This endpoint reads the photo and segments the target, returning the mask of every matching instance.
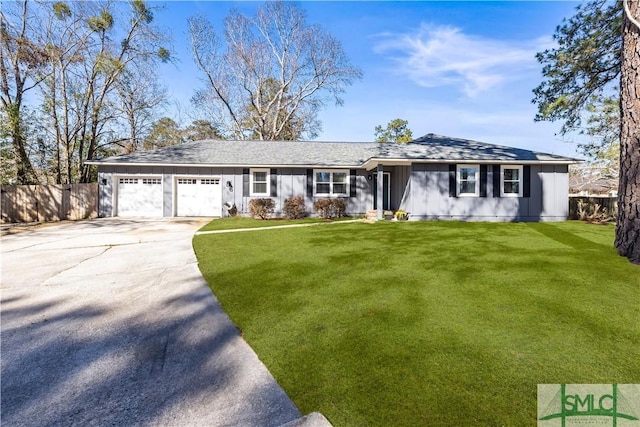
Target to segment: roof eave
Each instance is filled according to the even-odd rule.
[[[157,167],[190,167],[227,168],[337,168],[342,169],[361,168],[363,164],[349,164],[345,165],[327,164],[248,164],[244,163],[236,164],[194,163],[166,163],[144,162],[101,161],[97,161],[86,161],[84,164],[100,166],[134,166]]]
[[[164,167],[208,167],[231,168],[262,168],[266,167],[273,168],[362,168],[370,170],[380,165],[389,166],[407,166],[413,163],[424,163],[433,164],[437,163],[452,164],[532,164],[567,165],[579,163],[583,161],[579,159],[545,159],[527,160],[511,159],[495,160],[463,159],[417,159],[395,158],[371,158],[362,163],[341,165],[333,164],[264,164],[228,163],[224,164],[218,163],[197,163],[145,162],[99,161],[101,160],[86,161],[84,164],[102,166],[141,166]]]
[[[378,158],[373,158],[368,160],[362,165],[365,169],[370,170],[380,165],[388,166],[409,165],[413,163],[423,163],[434,164],[438,163],[451,164],[534,164],[545,164],[566,165],[579,163],[583,161],[579,159],[547,159],[525,160],[514,159],[494,160],[462,159],[410,159]]]

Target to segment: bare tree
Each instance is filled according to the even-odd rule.
[[[206,18],[199,16],[189,18],[189,31],[194,60],[204,76],[205,87],[194,95],[193,102],[199,107],[207,110],[216,126],[231,138],[241,139],[254,138],[265,140],[292,139],[315,136],[319,129],[318,112],[330,101],[340,106],[343,102],[341,96],[347,87],[362,76],[361,70],[350,63],[339,41],[320,26],[307,24],[305,13],[294,3],[278,1],[267,3],[258,9],[255,17],[247,17],[234,10],[225,20],[224,43]]]
[[[125,153],[135,152],[139,147],[142,141],[149,135],[152,126],[160,111],[167,101],[167,90],[159,84],[157,76],[152,68],[145,64],[141,64],[133,69],[124,71],[116,86],[117,94],[115,109],[122,116],[126,118],[125,124],[128,135],[122,139],[112,142],[123,147]]]
[[[50,59],[43,95],[59,147],[60,182],[89,182],[92,178],[91,170],[83,161],[94,157],[100,147],[118,139],[113,136],[119,120],[124,116],[125,122],[129,120],[118,106],[118,89],[129,76],[136,75],[143,68],[161,59],[168,59],[168,51],[162,47],[165,38],[152,24],[153,12],[142,0],[134,0],[123,10],[123,4],[116,2],[78,2],[45,4],[43,13],[50,17],[45,37]]]
[[[71,183],[77,176],[77,167],[74,173],[75,146],[78,142],[80,133],[83,127],[82,115],[83,83],[76,70],[86,59],[86,50],[91,41],[91,32],[85,24],[89,11],[77,2],[75,13],[67,4],[61,2],[51,5],[43,4],[41,12],[47,19],[47,25],[43,29],[47,52],[47,68],[43,70],[44,83],[41,87],[44,109],[50,119],[49,127],[55,146],[55,164],[56,183]]]
[[[22,184],[36,183],[37,178],[27,152],[26,143],[23,126],[23,103],[25,94],[39,84],[40,80],[34,77],[45,61],[46,55],[35,38],[34,27],[38,27],[38,19],[31,11],[28,2],[25,0],[20,3],[14,3],[6,2],[0,10],[0,102],[2,106],[2,116],[9,124],[8,131],[11,141],[12,153],[15,164],[17,183]]]

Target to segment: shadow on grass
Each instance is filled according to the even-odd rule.
[[[281,384],[303,411],[320,410],[338,425],[525,425],[536,417],[536,385],[540,383],[622,382],[639,380],[637,345],[640,334],[637,321],[638,285],[630,282],[637,272],[617,258],[611,247],[581,238],[572,231],[580,225],[514,224],[409,223],[405,224],[354,224],[336,229],[282,231],[267,238],[253,238],[251,248],[241,236],[196,240],[196,247],[208,246],[211,260],[224,253],[223,247],[243,247],[243,256],[228,263],[214,265],[201,258],[206,278],[224,305]]]
[[[574,233],[564,230],[552,224],[544,223],[529,223],[529,227],[539,233],[562,244],[578,250],[601,250],[609,246],[603,244],[599,244],[579,236]]]

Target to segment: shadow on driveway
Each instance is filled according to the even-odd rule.
[[[48,227],[3,237],[1,313],[2,317],[1,420],[4,425],[187,425],[278,426],[300,417],[300,413],[239,334],[237,329],[222,310],[199,273],[191,247],[191,237],[199,224],[162,221],[124,222],[99,220],[99,228],[79,223]]]

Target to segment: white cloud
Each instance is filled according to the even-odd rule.
[[[463,93],[470,97],[497,87],[508,81],[516,79],[523,74],[537,68],[535,53],[550,46],[552,42],[550,38],[542,38],[523,42],[521,41],[500,40],[464,34],[461,29],[450,26],[429,25],[422,23],[418,30],[408,33],[387,33],[378,35],[374,50],[378,54],[388,55],[394,63],[394,71],[411,79],[415,84],[425,87],[457,86]]]

